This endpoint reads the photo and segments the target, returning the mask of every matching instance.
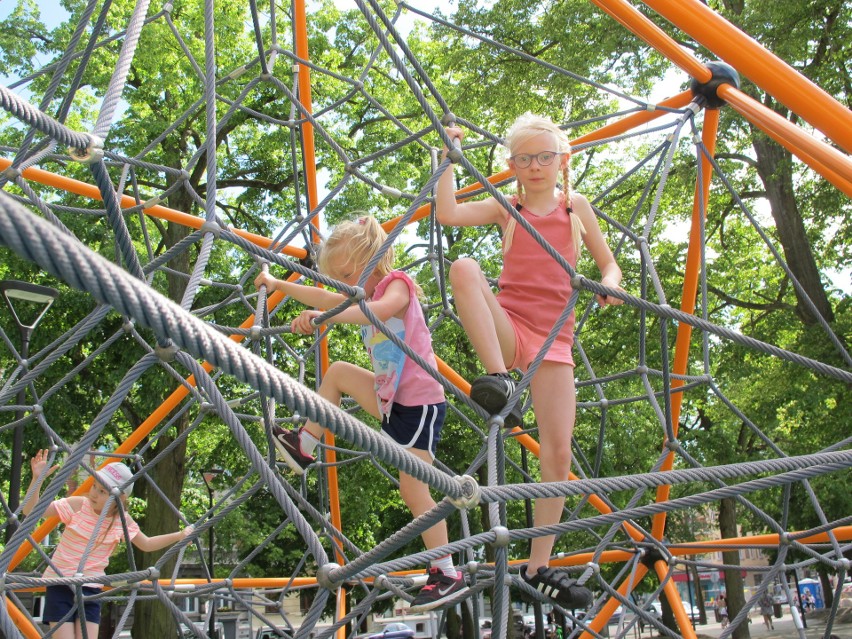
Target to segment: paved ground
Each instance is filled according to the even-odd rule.
[[[749,627],[749,632],[751,639],[800,639],[801,636],[797,630],[792,617],[788,612],[779,619],[773,618],[774,629],[766,629],[761,619],[753,619]],[[804,630],[806,639],[825,639],[826,625],[826,618],[818,612],[810,615],[804,620],[807,626]],[[852,620],[849,619],[849,615],[842,615],[832,626],[832,634],[838,639],[852,639]],[[721,625],[715,622],[711,622],[705,625],[697,625],[696,630],[699,639],[714,639],[720,637],[722,633]],[[647,629],[641,639],[648,639],[649,635]]]

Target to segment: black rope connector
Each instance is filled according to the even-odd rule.
[[[642,564],[649,568],[653,568],[654,564],[658,561],[667,561],[660,548],[652,547],[646,549],[641,559],[640,560]]]
[[[730,84],[737,88],[740,88],[740,82],[739,75],[735,69],[729,65],[725,63],[717,61],[707,62],[707,68],[711,70],[712,76],[711,80],[705,83],[700,83],[694,78],[689,86],[694,96],[703,96],[707,102],[707,107],[711,109],[717,109],[724,105],[725,101],[718,96],[717,91],[719,86],[723,84]]]

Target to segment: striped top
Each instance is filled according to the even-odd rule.
[[[80,510],[75,512],[69,499],[65,498],[54,502],[57,515],[66,526],[51,561],[53,566],[48,565],[43,577],[72,577],[78,573],[81,558],[90,539],[95,536],[97,540],[83,565],[82,574],[88,576],[103,576],[110,557],[120,541],[124,540],[124,533],[119,515],[114,518],[106,517],[100,527],[96,530],[99,514],[95,513],[89,500],[84,498]],[[139,525],[126,513],[128,539],[132,540],[139,532]],[[101,587],[99,583],[83,585],[94,587]],[[112,519],[112,524],[105,534],[104,528],[109,525]]]

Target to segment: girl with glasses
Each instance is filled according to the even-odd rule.
[[[496,224],[502,229],[503,266],[497,295],[492,291],[477,261],[464,257],[454,262],[449,273],[458,315],[487,374],[473,381],[470,396],[491,415],[502,412],[516,387],[508,371],[515,368],[526,371],[539,352],[548,334],[569,302],[573,292],[568,272],[494,198],[457,204],[452,171],[445,171],[439,180],[436,201],[437,219],[446,226],[482,226]],[[618,291],[622,274],[604,238],[588,199],[569,190],[570,145],[564,132],[548,118],[527,113],[518,118],[507,133],[508,164],[516,173],[517,194],[510,199],[519,214],[574,268],[583,244],[587,247],[601,274],[601,284]],[[574,315],[573,311],[529,383],[539,433],[541,478],[544,482],[567,481],[571,462],[571,443],[576,411],[573,351]],[[565,608],[585,608],[593,601],[591,591],[576,584],[564,571],[548,567],[555,536],[534,537],[528,564],[521,568],[521,578]],[[536,500],[534,524],[538,527],[559,523],[565,498],[557,497]],[[504,418],[504,425],[512,428],[524,422],[518,401]],[[599,305],[622,304],[617,297],[596,295]],[[463,139],[462,129],[451,127],[446,130],[451,139]]]

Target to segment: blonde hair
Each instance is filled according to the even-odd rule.
[[[543,133],[548,133],[554,136],[557,147],[555,151],[568,156],[562,167],[562,191],[566,206],[570,208],[570,167],[571,145],[566,133],[548,117],[526,112],[517,118],[507,131],[505,143],[510,156],[514,155],[517,148],[530,139]],[[572,236],[576,255],[578,259],[582,245],[582,237],[586,232],[582,222],[577,215],[570,215],[572,226]],[[510,216],[504,233],[504,253],[510,249],[516,224],[514,217]],[[525,195],[521,181],[516,179],[517,197],[517,202],[523,205]]]
[[[104,518],[103,529],[100,540],[96,543],[99,545],[105,543],[107,536],[113,528],[118,517],[119,500],[121,501],[120,506],[127,512],[127,498],[124,493],[120,493],[113,501],[109,503],[109,511]],[[108,517],[109,523],[105,524]]]
[[[363,215],[355,219],[343,221],[334,227],[330,235],[322,242],[318,257],[318,267],[321,272],[336,279],[343,279],[339,269],[344,265],[351,264],[355,272],[360,274],[368,264],[383,247],[388,236],[381,224],[372,215]],[[394,270],[395,254],[393,246],[387,248],[373,271],[384,277]],[[422,296],[422,291],[415,281],[418,297]]]

